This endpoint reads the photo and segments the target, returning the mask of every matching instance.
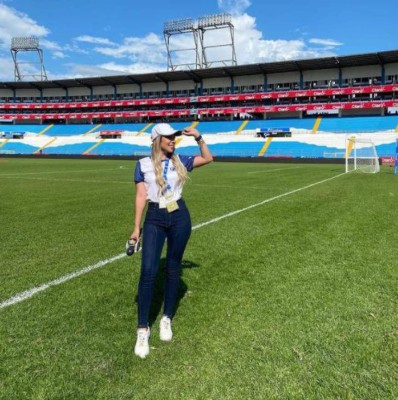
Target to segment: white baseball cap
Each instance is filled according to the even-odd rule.
[[[151,140],[154,141],[157,137],[162,136],[171,136],[173,135],[178,136],[182,135],[181,130],[176,130],[172,128],[170,124],[164,123],[159,123],[154,126],[151,133]]]

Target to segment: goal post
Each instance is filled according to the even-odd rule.
[[[379,160],[377,152],[374,144],[371,139],[362,138],[351,136],[346,139],[345,169],[345,173],[351,172],[374,173],[378,173],[380,170]]]

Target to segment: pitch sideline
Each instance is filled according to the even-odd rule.
[[[108,259],[102,260],[96,263],[83,268],[74,272],[69,273],[61,277],[41,285],[15,295],[7,300],[0,303],[0,310],[21,302],[28,299],[41,292],[53,286],[56,286],[94,270],[102,267],[127,256],[124,252]],[[279,195],[269,198],[257,203],[229,213],[194,226],[191,230],[195,230],[211,224],[249,210],[281,198],[307,189],[345,175],[345,173],[341,173],[330,178],[325,179]]]
[[[42,171],[23,173],[0,173],[0,177],[5,177],[24,176],[28,175],[49,174],[66,174],[73,173],[90,172],[107,171],[111,171],[121,169],[131,169],[129,168],[124,168],[127,166],[118,166],[118,167],[102,169],[91,169],[81,170],[77,170],[49,171]]]

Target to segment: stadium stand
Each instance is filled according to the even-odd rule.
[[[317,133],[313,128],[316,123],[315,118],[305,119],[249,120],[239,135],[235,134],[243,121],[232,121],[200,122],[195,125],[202,132],[215,156],[252,157],[329,157],[334,154],[342,157],[345,145],[344,139],[347,134],[368,134],[373,135],[379,156],[388,156],[393,155],[398,116],[372,117],[321,118]],[[19,129],[26,132],[24,139],[0,139],[0,154],[32,154],[67,155],[136,156],[149,154],[150,150],[149,132],[152,124],[104,124],[91,133],[92,125],[63,126],[65,125],[54,126],[42,135],[29,132],[29,126],[19,125]],[[289,129],[293,137],[276,137],[267,142],[257,135],[257,130],[278,129]],[[179,138],[177,145],[181,154],[191,154],[197,151],[188,138]],[[119,135],[101,137],[101,132],[110,132],[102,128],[113,128],[112,132],[118,131]],[[175,129],[181,129],[191,123],[171,123]]]
[[[398,50],[383,52],[308,60],[300,60],[231,67],[209,68],[204,70],[163,72],[130,76],[119,76],[62,80],[62,84],[56,81],[36,82],[34,86],[26,82],[7,82],[0,86],[0,153],[12,154],[135,155],[147,154],[150,148],[149,132],[155,122],[170,122],[177,130],[193,124],[204,134],[214,154],[220,156],[281,157],[325,157],[341,155],[344,149],[343,138],[348,134],[371,135],[375,138],[379,153],[390,153],[398,130]],[[188,138],[180,138],[177,143],[180,153],[196,152]],[[273,137],[267,134],[256,138],[257,131],[267,132],[276,130],[292,133],[290,137]],[[10,132],[24,132],[20,139],[11,136]],[[179,90],[172,89],[177,81]],[[72,91],[75,96],[67,96]]]
[[[25,125],[27,124],[20,125],[0,124],[0,132],[4,131],[13,132],[19,132],[21,131],[34,133],[38,134],[45,128],[41,125]]]
[[[395,130],[398,125],[398,116],[387,116],[381,117],[376,116],[372,117],[354,117],[332,118],[323,118],[319,128],[320,131],[339,133],[360,132],[366,133],[367,132],[375,132]]]

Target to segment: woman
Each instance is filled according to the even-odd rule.
[[[135,347],[135,354],[144,359],[149,353],[149,339],[150,335],[149,316],[154,284],[159,267],[160,257],[165,240],[167,237],[166,277],[164,299],[164,311],[160,323],[160,340],[167,341],[172,340],[171,320],[173,315],[179,286],[182,257],[191,232],[191,222],[189,212],[182,197],[183,186],[187,180],[187,172],[195,168],[212,162],[213,158],[207,146],[199,132],[193,128],[186,128],[181,131],[175,131],[169,124],[161,123],[154,126],[151,137],[152,141],[152,150],[151,157],[147,157],[138,161],[135,171],[136,196],[135,205],[135,223],[134,230],[130,238],[135,241],[139,239],[142,218],[147,202],[148,207],[143,228],[143,240],[141,274],[138,289],[138,320],[137,339]],[[181,135],[192,136],[200,147],[200,156],[178,156],[175,152],[175,137]]]

